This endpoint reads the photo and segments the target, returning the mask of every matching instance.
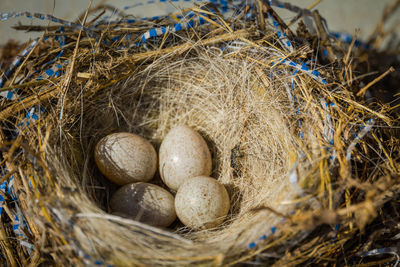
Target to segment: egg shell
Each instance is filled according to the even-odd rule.
[[[142,222],[152,226],[163,227],[169,226],[176,218],[173,195],[166,190],[156,185],[140,182],[126,185],[117,190],[113,195],[109,203],[109,207],[112,214]]]
[[[95,147],[94,156],[96,164],[102,173],[110,180],[119,185],[123,185],[135,182],[146,182],[152,179],[155,173],[157,166],[157,155],[153,146],[145,139],[135,134],[123,132],[108,135],[100,140]]]
[[[215,227],[221,224],[224,220],[229,211],[230,205],[229,197],[225,187],[216,180],[210,177],[202,176],[198,176],[187,180],[181,185],[175,197],[175,207],[176,213],[181,222],[188,227],[197,230]]]
[[[200,134],[189,127],[181,125],[171,129],[164,139],[160,147],[159,154],[159,168],[161,177],[165,184],[172,190],[176,191],[185,180],[189,178],[202,175],[207,176],[211,175],[212,165],[211,154],[205,141]]]

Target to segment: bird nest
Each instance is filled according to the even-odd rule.
[[[46,31],[19,61],[0,93],[9,98],[1,103],[2,179],[2,260],[12,266],[30,264],[131,266],[136,265],[229,265],[246,262],[261,262],[271,264],[296,264],[312,262],[318,247],[319,255],[315,263],[326,263],[340,256],[342,247],[347,247],[355,260],[376,255],[385,263],[393,259],[375,254],[359,254],[368,250],[362,243],[354,245],[354,237],[364,237],[375,217],[392,218],[389,211],[398,208],[398,135],[393,135],[397,123],[394,111],[387,106],[366,102],[362,96],[376,81],[363,88],[362,83],[367,78],[355,75],[359,70],[353,55],[368,54],[361,48],[355,48],[355,42],[343,43],[328,36],[319,13],[300,10],[314,19],[318,34],[313,34],[301,22],[295,35],[266,2],[243,7],[220,6],[211,4],[194,7],[169,16],[136,20],[121,15],[120,19],[111,23],[99,16],[86,24],[86,16],[100,8],[87,10],[82,24],[64,23],[64,27],[43,27]],[[105,135],[116,132],[132,132],[149,140],[157,150],[170,128],[184,123],[197,130],[206,140],[213,156],[212,176],[226,187],[230,196],[231,206],[227,219],[217,227],[205,230],[190,230],[177,221],[168,228],[162,229],[107,213],[110,196],[118,187],[104,178],[95,165],[93,155],[95,144]],[[163,186],[157,174],[151,182]],[[233,10],[229,17],[222,13],[227,9]]]

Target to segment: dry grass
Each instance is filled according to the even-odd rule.
[[[298,42],[293,53],[286,52],[280,45],[272,27],[261,31],[250,20],[218,19],[213,23],[177,33],[169,33],[130,50],[118,49],[116,45],[106,45],[101,42],[121,33],[121,27],[98,28],[103,37],[99,41],[71,29],[60,62],[74,62],[73,67],[64,67],[65,75],[40,82],[25,81],[19,85],[7,84],[8,88],[19,88],[25,98],[18,102],[3,102],[0,113],[2,150],[4,158],[2,163],[14,176],[17,202],[6,198],[0,247],[9,266],[46,264],[65,265],[93,264],[97,261],[115,266],[168,265],[174,266],[203,265],[231,265],[250,261],[281,265],[309,263],[319,253],[317,263],[333,263],[345,246],[350,256],[368,248],[350,243],[381,213],[389,202],[395,206],[399,188],[398,136],[393,135],[398,123],[383,105],[380,110],[355,96],[360,89],[353,75],[357,71],[349,59],[348,47],[342,44],[331,44],[338,58],[334,64],[323,65],[318,61],[314,62],[316,46]],[[107,203],[116,186],[107,181],[96,168],[92,156],[95,143],[106,134],[118,131],[134,132],[150,140],[157,149],[171,126],[184,123],[198,130],[207,141],[213,155],[213,176],[226,186],[231,198],[231,210],[225,223],[213,230],[191,231],[178,222],[168,229],[161,229],[107,214]],[[40,44],[20,70],[25,75],[40,67],[60,51],[58,44],[50,40]],[[325,86],[303,71],[294,72],[294,67],[279,63],[282,59],[312,62],[310,68],[318,70],[329,82]],[[46,108],[39,119],[28,126],[18,126],[31,106]],[[153,27],[152,20],[124,26],[124,30],[137,37],[146,29]],[[12,230],[19,208],[27,223],[24,236],[16,236]],[[19,136],[11,141],[11,130],[19,130]],[[160,25],[171,24],[169,19],[156,22]],[[152,181],[160,185],[159,176]],[[209,20],[217,17],[203,14]]]

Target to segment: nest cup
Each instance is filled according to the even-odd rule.
[[[318,135],[323,135],[325,123],[323,117],[319,115],[319,104],[300,115],[292,95],[286,92],[293,76],[289,69],[281,68],[278,75],[272,72],[261,75],[259,65],[250,60],[228,56],[217,47],[206,47],[199,45],[181,57],[170,54],[156,60],[135,74],[113,86],[107,88],[92,101],[83,101],[81,113],[81,124],[72,125],[68,134],[49,150],[49,164],[58,164],[53,169],[58,180],[67,188],[74,187],[75,193],[66,195],[64,191],[57,192],[53,200],[59,203],[70,202],[69,206],[49,205],[63,216],[70,214],[74,219],[72,239],[81,250],[90,251],[94,249],[111,261],[121,265],[135,263],[184,265],[196,262],[208,262],[234,259],[247,250],[250,243],[271,231],[282,219],[279,213],[286,214],[295,208],[292,200],[298,192],[297,184],[290,182],[294,164],[301,164],[295,171],[301,174],[309,173],[315,159],[320,157]],[[213,158],[212,176],[227,188],[231,198],[231,209],[225,222],[215,229],[192,231],[177,222],[169,229],[158,229],[116,216],[107,215],[106,211],[110,196],[116,187],[105,179],[96,168],[93,159],[93,150],[97,141],[106,135],[114,132],[123,131],[135,133],[147,139],[158,149],[164,137],[172,127],[183,124],[198,130],[209,145]],[[271,54],[262,50],[250,52],[244,47],[242,52],[265,63],[271,61]],[[314,151],[308,159],[301,158],[305,146]],[[75,110],[70,114],[64,113],[65,118],[75,117]],[[159,176],[151,181],[160,185]],[[50,139],[58,140],[56,131]],[[307,82],[313,84],[317,82],[306,78]],[[71,215],[71,205],[75,211]],[[71,221],[65,218],[60,221]]]

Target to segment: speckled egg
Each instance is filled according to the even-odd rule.
[[[180,186],[175,197],[175,207],[176,213],[181,222],[188,227],[197,230],[215,227],[222,223],[228,213],[230,206],[230,202],[228,194],[224,186],[214,179],[210,177],[202,176],[198,176],[187,180]]]
[[[185,180],[192,177],[204,175],[208,177],[211,173],[212,167],[211,154],[205,141],[200,134],[189,127],[181,125],[171,129],[164,139],[160,147],[159,154],[159,168],[161,177],[165,184],[172,190],[176,191]]]
[[[119,133],[113,133],[101,139],[97,144],[95,148],[94,155],[95,162],[102,173],[111,181],[119,185],[123,185],[135,182],[146,182],[152,179],[155,173],[157,165],[157,155],[153,146],[145,139],[135,134],[123,132]]]
[[[110,211],[112,214],[142,222],[153,226],[162,227],[167,227],[176,219],[176,215],[174,205],[174,196],[166,190],[156,185],[140,182],[126,185],[117,190],[112,197],[109,204]]]

